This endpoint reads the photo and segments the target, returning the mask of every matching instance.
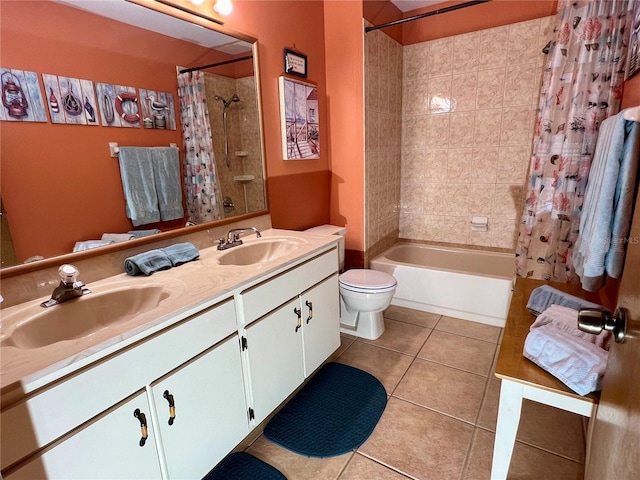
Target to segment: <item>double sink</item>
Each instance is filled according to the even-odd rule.
[[[48,308],[41,307],[38,302],[29,302],[22,306],[11,307],[6,315],[2,315],[2,331],[0,335],[0,347],[13,347],[23,350],[36,349],[71,340],[78,342],[98,336],[104,337],[122,330],[124,324],[135,321],[137,317],[154,311],[170,298],[182,295],[187,287],[184,282],[167,277],[159,278],[159,274],[150,277],[123,279],[118,275],[118,281],[104,282],[92,287],[91,293]],[[256,267],[269,264],[295,252],[306,242],[304,238],[289,236],[271,236],[247,239],[244,244],[221,252],[212,247],[201,250],[199,262],[208,270],[207,274],[215,274],[217,269]]]

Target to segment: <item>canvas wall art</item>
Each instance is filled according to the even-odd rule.
[[[92,125],[98,125],[98,113],[95,94],[92,81],[47,74],[42,74],[46,99],[52,123],[61,124]]]
[[[320,158],[320,141],[317,85],[281,76],[279,80],[281,124],[283,155],[284,160],[295,160],[316,159]]]
[[[47,122],[44,103],[38,80],[38,75],[34,72],[12,69],[0,68],[1,92],[1,96],[0,121],[7,121],[40,122]]]

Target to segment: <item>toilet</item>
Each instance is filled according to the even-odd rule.
[[[383,272],[367,269],[353,269],[342,273],[339,277],[340,307],[340,330],[344,333],[371,340],[376,339],[381,336],[385,329],[383,312],[390,304],[396,289],[397,281],[393,276]],[[344,269],[345,242],[346,228],[328,225],[309,228],[306,232],[318,235],[337,235],[341,237],[338,244],[340,271]]]

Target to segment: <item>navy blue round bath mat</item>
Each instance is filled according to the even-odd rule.
[[[238,452],[230,454],[226,457],[211,471],[202,480],[287,480],[285,476],[278,470],[272,466],[253,456],[245,452]]]
[[[373,431],[386,406],[387,400],[386,391],[380,382],[370,374],[356,368],[338,363],[326,363],[316,374],[266,425],[264,431],[265,437],[287,449],[306,456],[323,458],[341,455],[357,448],[363,444]]]

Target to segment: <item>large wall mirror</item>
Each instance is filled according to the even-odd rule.
[[[217,171],[217,184],[223,204],[221,216],[214,224],[227,223],[236,217],[268,213],[265,191],[265,167],[255,39],[236,32],[230,34],[221,26],[178,10],[169,15],[126,0],[42,0],[26,2],[3,2],[1,22],[2,68],[36,73],[47,117],[45,122],[29,122],[10,117],[0,123],[2,175],[2,273],[15,272],[23,263],[33,269],[40,257],[47,259],[72,252],[76,242],[100,239],[103,233],[122,233],[135,229],[127,218],[118,159],[110,157],[109,142],[123,146],[152,146],[177,144],[183,160],[180,103],[178,97],[178,71],[194,69],[205,73],[205,92]],[[43,74],[57,76],[59,83],[69,78],[129,87],[146,91],[171,93],[174,101],[175,129],[144,128],[142,120],[138,126],[113,126],[52,123],[48,108],[53,99],[43,84]],[[136,227],[180,233],[187,227],[188,212],[183,219]],[[139,102],[158,101],[148,95]],[[3,82],[3,94],[8,91]]]

